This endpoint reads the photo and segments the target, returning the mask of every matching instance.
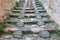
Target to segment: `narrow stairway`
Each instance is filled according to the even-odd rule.
[[[37,1],[35,0],[30,0],[31,3],[29,8],[27,8],[28,2],[28,0],[26,0],[23,2],[20,3],[24,3],[19,6],[21,7],[16,7],[16,9],[13,9],[8,18],[10,18],[4,22],[8,23],[7,24],[7,28],[6,26],[5,30],[10,30],[14,32],[11,34],[12,38],[14,38],[14,40],[49,40],[50,39],[51,40],[50,37],[51,36],[49,32],[49,31],[53,31],[57,29],[57,24],[53,21],[52,17],[51,19],[47,12],[44,8],[41,2],[40,4],[38,0]],[[45,38],[50,38],[48,39],[43,39]]]

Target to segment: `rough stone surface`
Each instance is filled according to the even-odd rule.
[[[1,4],[0,2],[0,26],[5,20],[5,18],[6,20],[9,13],[10,11],[11,13],[11,10],[14,6],[15,1],[13,0],[14,1],[10,0],[3,1],[5,0],[0,0]],[[9,4],[10,4],[10,5],[9,6]],[[13,5],[12,6],[12,4],[13,4]],[[8,5],[8,6],[7,7],[7,5]]]
[[[39,36],[43,38],[49,38],[50,37],[50,33],[47,31],[40,31]]]
[[[48,29],[50,31],[54,29],[58,25],[55,24],[55,22],[44,22],[44,21],[51,21],[51,19],[50,19],[49,15],[46,13],[46,10],[44,8],[42,8],[42,6],[40,6],[41,8],[38,7],[36,7],[36,5],[35,5],[35,1],[38,3],[39,1],[38,0],[31,0],[31,4],[34,9],[32,9],[29,7],[29,8],[25,7],[29,5],[30,6],[29,3],[27,3],[29,0],[24,0],[25,2],[20,2],[24,4],[23,7],[21,7],[21,10],[20,7],[16,8],[16,10],[15,9],[11,12],[12,16],[10,14],[9,19],[8,18],[9,22],[7,22],[7,24],[11,24],[7,26],[7,28],[10,31],[4,35],[1,35],[1,38],[0,38],[1,40],[59,40],[59,38],[56,37],[60,37],[55,34],[52,35],[53,34],[48,32]],[[15,31],[12,32],[11,34],[10,34],[11,31],[9,29],[11,28],[12,30],[15,30]],[[35,16],[34,18],[32,17],[31,18],[29,16]],[[17,28],[17,30],[15,30],[15,27]],[[28,17],[24,17],[28,15]],[[44,20],[41,19],[44,18]],[[20,13],[20,11],[22,12]],[[17,15],[18,17],[16,17]],[[14,29],[12,29],[13,27]],[[9,36],[8,34],[10,34]],[[22,9],[22,8],[24,8]],[[29,11],[29,10],[31,10]],[[15,13],[13,14],[13,13]],[[10,21],[10,20],[12,20]],[[15,22],[16,21],[16,23]],[[23,0],[22,0],[23,1]],[[21,5],[22,5],[22,4]],[[28,5],[27,4],[28,4]],[[39,5],[38,5],[39,6]],[[39,8],[39,9],[38,8]],[[19,14],[18,13],[19,13]],[[3,14],[2,14],[3,15]],[[19,15],[19,16],[18,15]],[[5,16],[4,16],[5,17]],[[20,18],[19,18],[20,17]],[[18,19],[18,20],[17,20]]]
[[[22,32],[20,31],[15,31],[13,34],[14,37],[17,38],[22,38]]]
[[[60,0],[40,0],[43,4],[48,13],[55,22],[59,25],[60,25],[60,17],[59,19],[60,15],[60,13],[59,15],[60,11],[59,12],[60,8],[60,5],[59,7],[60,1]],[[60,28],[60,27],[59,26],[59,28]]]

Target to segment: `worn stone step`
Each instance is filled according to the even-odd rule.
[[[44,8],[41,7],[37,7],[38,10],[42,10]]]
[[[32,40],[33,36],[32,34],[26,34],[23,36],[24,40]]]
[[[35,10],[25,10],[25,12],[35,12]]]
[[[43,20],[41,19],[37,19],[38,21],[38,23],[36,24],[40,25],[44,25],[45,24]]]
[[[35,6],[39,7],[41,7],[43,6],[37,5]]]
[[[52,26],[44,25],[44,26],[42,25],[42,26],[38,26],[38,25],[37,26],[34,26],[34,25],[33,26],[25,26],[23,27],[22,31],[25,31],[26,32],[26,31],[30,31],[34,33],[39,33],[40,31],[43,31],[43,30],[56,30],[56,27],[51,27]],[[43,26],[43,27],[42,26]]]
[[[25,10],[25,13],[36,13],[33,11],[28,11],[26,12]]]
[[[23,27],[24,25],[24,23],[23,22],[19,20],[16,25],[19,27]]]
[[[26,10],[34,10],[33,6],[32,8],[26,8]]]
[[[49,22],[51,23],[46,23],[47,26],[55,27],[59,27],[58,26],[55,22]]]
[[[18,30],[13,33],[13,37],[16,38],[21,39],[23,36],[22,32],[19,30]]]
[[[22,10],[22,7],[16,7],[16,10]],[[26,10],[34,10],[34,8],[32,7],[30,8],[26,8]]]
[[[34,13],[36,14],[36,18],[39,19],[41,19],[41,17],[39,13],[37,14],[38,13]]]
[[[14,38],[14,40],[22,40],[24,39]]]
[[[41,31],[41,30],[45,30],[40,28],[44,28],[43,27],[36,25],[38,24],[34,24],[32,25],[24,25],[24,27],[23,31],[32,31],[34,33],[37,33]],[[34,32],[34,31],[35,31],[36,32]]]
[[[45,17],[47,17],[50,16],[46,13],[40,13],[40,16]]]
[[[45,22],[53,22],[53,20],[49,17],[44,17],[41,19]]]
[[[29,31],[30,32],[34,32],[32,31],[34,27],[35,28],[41,28],[37,25],[25,25],[24,27],[20,27],[20,31],[24,31],[25,32]],[[42,29],[37,29],[40,31]],[[35,30],[36,32],[36,29]]]
[[[16,22],[20,19],[15,18],[11,18],[8,20],[6,20],[6,23],[18,23]]]
[[[10,15],[8,16],[13,17],[17,17],[21,14],[17,13],[10,13]]]
[[[47,31],[41,31],[40,33],[39,31],[39,36],[43,38],[49,38],[50,37],[50,33]]]
[[[20,13],[22,11],[20,10],[12,10],[13,13]]]
[[[33,18],[37,17],[35,16],[37,15],[30,13],[32,14],[24,14],[24,16],[28,18],[28,17]]]
[[[35,24],[30,25],[26,24],[23,26],[27,28],[28,26],[29,28],[38,27],[38,26],[39,25]]]
[[[44,10],[37,10],[41,13],[46,13],[46,12],[45,8]]]
[[[56,30],[57,28],[57,26],[55,25],[46,24],[46,27],[43,28],[46,30]]]
[[[22,22],[37,22],[37,19],[35,18],[24,18],[26,19],[21,19]]]
[[[6,29],[5,27],[4,32],[5,30],[8,31],[14,31],[18,30],[18,26],[17,28],[16,25],[11,24],[7,24]]]
[[[22,10],[22,7],[16,7],[16,10]]]
[[[20,13],[19,17],[18,18],[20,19],[25,18],[24,15],[25,14]]]

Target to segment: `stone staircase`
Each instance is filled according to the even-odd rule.
[[[52,20],[46,11],[42,6],[40,6],[37,4],[38,3],[38,1],[31,0],[32,3],[31,8],[28,8],[26,7],[28,0],[27,1],[25,1],[25,4],[23,4],[23,7],[16,7],[17,8],[12,10],[12,12],[10,13],[10,15],[9,15],[9,19],[5,21],[7,23],[7,26],[5,30],[10,30],[10,31],[13,31],[13,33],[11,34],[14,39],[13,40],[45,40],[44,38],[50,38],[51,35],[50,34],[48,31],[56,30],[57,29],[57,24],[53,21],[53,19]],[[47,40],[47,39],[46,40]],[[51,39],[50,39],[51,40]]]

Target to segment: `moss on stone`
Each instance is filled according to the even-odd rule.
[[[16,7],[19,7],[20,5],[20,3],[18,2],[16,2]]]
[[[56,30],[55,34],[56,33],[59,37],[60,35],[60,30]]]
[[[16,2],[16,6],[15,4],[14,9],[17,9],[15,8],[20,6],[20,3],[18,2]]]
[[[0,31],[4,30],[6,28],[7,24],[5,22],[4,24],[0,26]]]

